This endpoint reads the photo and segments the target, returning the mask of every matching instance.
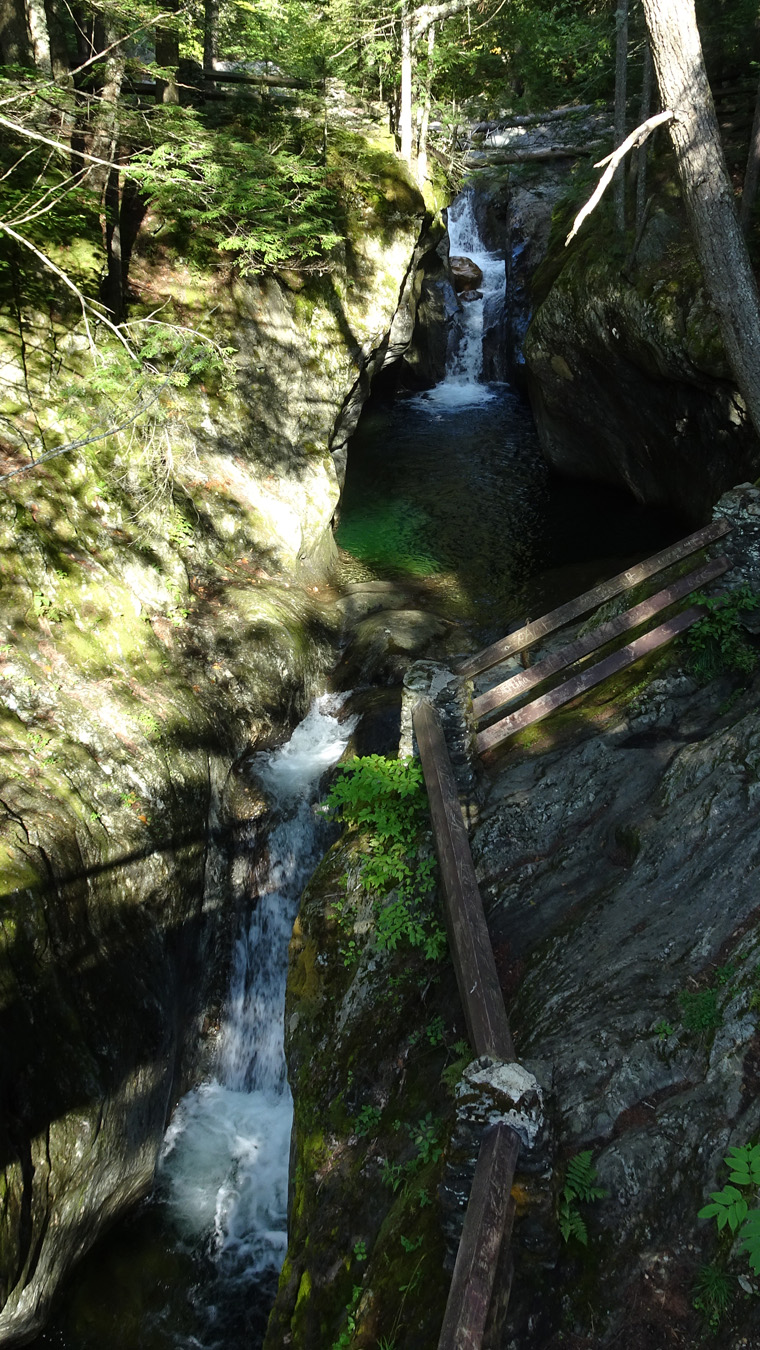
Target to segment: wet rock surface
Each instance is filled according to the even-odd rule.
[[[684,221],[672,205],[656,209],[648,220],[638,252],[623,264],[612,255],[597,223],[565,250],[562,228],[558,224],[545,265],[540,302],[524,343],[530,393],[544,455],[557,470],[569,475],[624,485],[642,502],[674,507],[696,522],[704,521],[720,493],[760,471],[760,447],[740,395],[733,384],[718,330],[717,319],[703,288]]]
[[[166,1119],[177,1098],[208,1065],[237,922],[265,836],[264,807],[245,775],[245,755],[271,745],[305,710],[333,657],[342,620],[326,580],[336,557],[330,529],[342,474],[341,454],[373,370],[401,355],[415,318],[411,268],[425,210],[414,186],[389,153],[378,204],[325,282],[294,275],[229,285],[213,309],[207,288],[179,267],[140,279],[171,286],[180,303],[214,313],[214,337],[237,352],[227,383],[181,393],[162,454],[148,462],[73,454],[7,484],[0,513],[0,974],[4,992],[4,1060],[0,1084],[3,1205],[0,1217],[0,1340],[23,1341],[39,1327],[70,1264],[150,1186]],[[17,467],[22,452],[3,442],[2,470]],[[2,348],[11,404],[15,354]]]

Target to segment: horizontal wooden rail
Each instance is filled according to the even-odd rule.
[[[502,1344],[499,1334],[508,1302],[511,1283],[509,1249],[515,1206],[511,1191],[520,1144],[517,1134],[503,1122],[498,1122],[487,1131],[481,1144],[437,1350],[485,1350]]]
[[[457,982],[471,1044],[476,1056],[487,1055],[508,1061],[514,1061],[514,1049],[466,831],[443,731],[433,706],[426,698],[415,705],[412,720],[428,795],[435,845],[443,884],[445,920]]]
[[[663,645],[703,617],[706,612],[703,606],[693,606],[687,610],[646,633],[621,649],[481,732],[476,737],[476,747],[480,755],[494,750],[513,735],[545,717],[555,710]]]
[[[730,532],[732,526],[726,519],[722,518],[707,525],[681,541],[602,583],[504,638],[456,666],[454,671],[462,677],[469,678],[504,660],[529,646],[537,640],[558,629],[667,567]]]
[[[473,700],[473,713],[476,720],[501,710],[506,704],[528,692],[553,675],[591,654],[614,639],[646,622],[665,609],[729,570],[730,563],[724,555],[707,563],[623,613],[616,616],[525,670],[518,673]]]

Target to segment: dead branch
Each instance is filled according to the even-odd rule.
[[[657,127],[672,122],[676,114],[671,110],[666,110],[649,118],[631,133],[611,154],[593,166],[599,168],[607,166],[593,194],[575,218],[572,229],[565,240],[566,247],[574,238],[583,222],[595,209],[612,179],[618,166],[629,150],[639,147]]]
[[[556,145],[529,150],[507,149],[499,150],[489,153],[485,150],[471,153],[464,162],[470,167],[482,167],[515,163],[547,161],[560,158],[573,158],[591,155],[597,151],[604,142],[594,141],[585,145],[571,146]]]

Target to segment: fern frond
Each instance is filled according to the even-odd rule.
[[[591,1161],[592,1157],[592,1150],[584,1150],[568,1161],[565,1191],[569,1189],[574,1196],[583,1201],[591,1201],[605,1197],[608,1193],[596,1184],[598,1179],[596,1169]]]

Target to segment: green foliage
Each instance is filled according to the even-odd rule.
[[[681,1020],[686,1029],[692,1031],[702,1031],[714,1029],[721,1025],[722,1015],[717,1003],[717,991],[713,989],[704,989],[696,991],[681,991],[678,996],[678,1000],[681,1010]]]
[[[410,759],[390,759],[377,754],[356,759],[342,769],[327,797],[326,810],[346,825],[362,829],[367,832],[368,850],[362,864],[361,883],[364,890],[376,896],[392,895],[388,901],[377,903],[375,941],[380,950],[395,951],[400,944],[422,949],[427,959],[439,960],[445,949],[445,933],[430,913],[430,903],[435,887],[435,865],[432,856],[422,849],[428,818],[422,771],[418,761]]]
[[[260,127],[251,115],[221,124],[194,109],[175,107],[164,111],[159,143],[133,157],[130,171],[155,210],[175,224],[201,261],[203,243],[233,254],[243,275],[280,266],[296,267],[325,256],[343,238],[338,226],[338,196],[330,184],[313,124],[271,109]]]
[[[716,1330],[729,1304],[731,1289],[731,1281],[724,1271],[711,1263],[703,1266],[698,1273],[693,1290],[693,1307],[703,1314],[711,1330]]]
[[[354,1244],[353,1255],[357,1262],[362,1263],[367,1260],[368,1254],[366,1244],[363,1240],[359,1240]]]
[[[708,597],[699,593],[693,598],[707,609],[707,615],[690,629],[686,639],[691,655],[691,667],[696,677],[704,684],[728,671],[747,676],[756,668],[757,653],[741,630],[740,619],[742,613],[757,607],[760,600],[746,584],[734,590],[718,596]]]
[[[699,1218],[714,1218],[719,1231],[726,1229],[733,1235],[738,1235],[738,1251],[747,1253],[750,1267],[755,1275],[760,1274],[760,1209],[755,1208],[750,1211],[747,1197],[744,1192],[751,1191],[750,1199],[757,1199],[757,1190],[760,1185],[760,1145],[748,1145],[732,1147],[724,1160],[729,1169],[729,1183],[721,1190],[710,1194],[710,1202],[697,1213]]]
[[[589,1240],[585,1222],[577,1207],[579,1202],[589,1203],[605,1197],[608,1193],[597,1184],[597,1173],[592,1161],[592,1150],[584,1150],[569,1160],[564,1185],[559,1197],[558,1208],[558,1221],[563,1240],[567,1243],[574,1237],[585,1246]]]
[[[663,1019],[659,1022],[655,1028],[655,1033],[660,1041],[667,1039],[672,1034],[674,1029],[667,1021]]]
[[[354,1131],[358,1137],[362,1137],[374,1133],[377,1129],[379,1125],[382,1113],[380,1108],[367,1104],[365,1104],[361,1109],[354,1123]]]

